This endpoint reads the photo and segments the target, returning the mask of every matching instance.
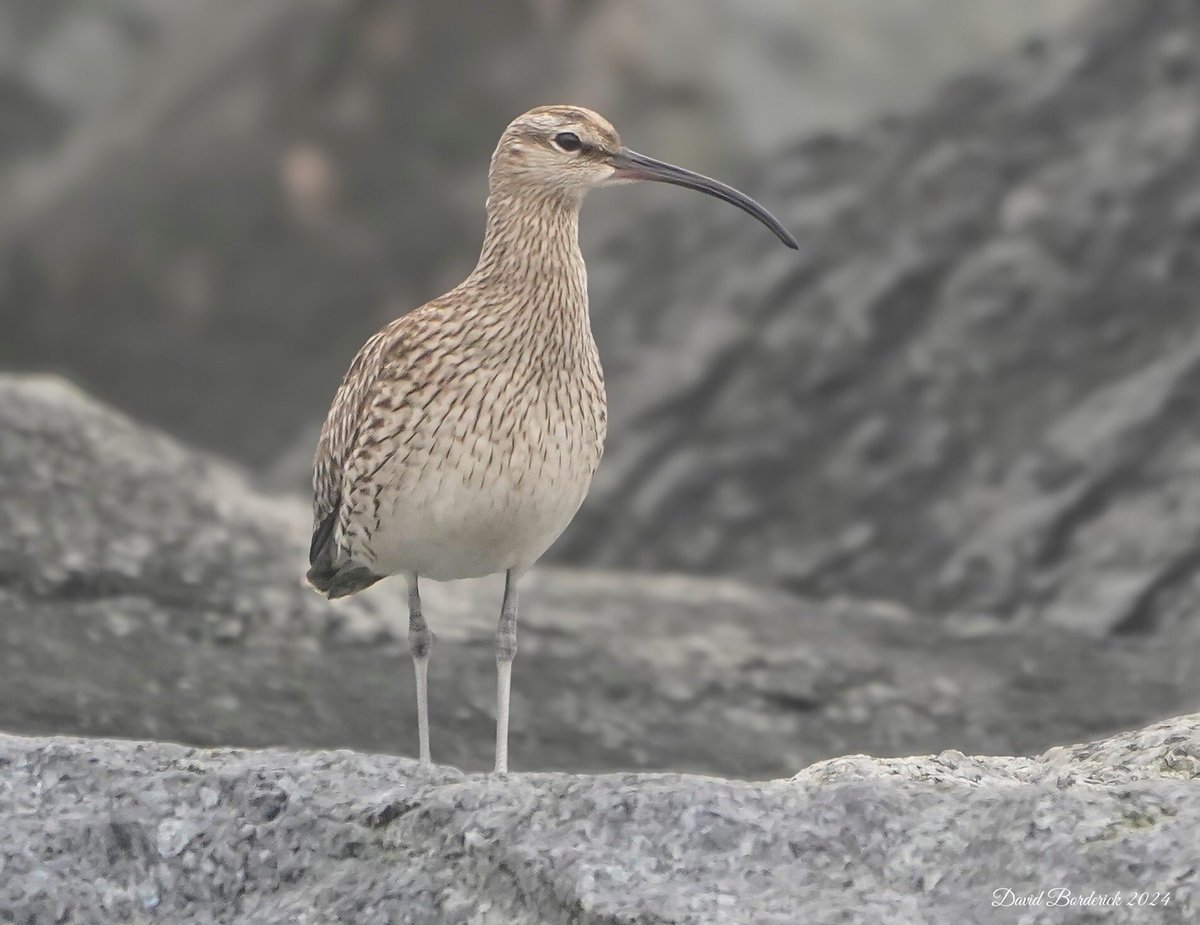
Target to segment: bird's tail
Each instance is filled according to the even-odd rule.
[[[350,561],[334,540],[337,512],[336,508],[318,523],[313,534],[309,557],[310,567],[306,574],[309,584],[320,593],[330,599],[348,596],[369,587],[385,577],[377,574],[365,566]]]

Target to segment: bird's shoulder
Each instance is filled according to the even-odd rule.
[[[320,495],[334,495],[341,470],[353,453],[369,424],[381,415],[402,416],[421,403],[423,394],[433,387],[458,364],[464,345],[470,341],[472,322],[444,298],[432,301],[390,322],[365,342],[352,361],[335,395],[321,431],[315,462],[314,481],[320,510]]]
[[[421,308],[387,324],[365,342],[354,357],[335,394],[320,433],[314,467],[314,488],[317,512],[335,507],[340,489],[341,469],[359,433],[363,420],[379,389],[388,382],[396,379],[395,365],[404,363],[405,354],[412,350],[419,337],[420,325],[417,316]]]

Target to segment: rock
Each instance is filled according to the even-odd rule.
[[[925,613],[976,611],[1106,635],[1200,635],[1200,548],[1195,527],[1200,504],[1195,397],[1200,376],[1200,322],[1194,305],[1200,274],[1195,204],[1200,183],[1200,69],[1185,65],[1200,42],[1200,7],[1186,0],[1149,4],[1103,3],[1088,22],[942,94],[923,109],[847,138],[815,138],[776,158],[751,187],[802,240],[799,258],[776,247],[743,217],[699,199],[642,211],[595,265],[597,318],[602,356],[620,360],[609,380],[611,427],[605,461],[582,516],[553,553],[560,561],[741,575],[817,595],[845,593],[896,600]]]
[[[49,378],[0,377],[0,709],[0,729],[16,732],[170,739],[200,745],[336,747],[409,752],[415,741],[404,591],[390,583],[338,605],[326,602],[300,585],[310,516],[303,504],[255,495],[233,469],[128,420],[60,381]],[[517,769],[671,769],[754,777],[785,775],[816,759],[862,750],[888,755],[954,749],[1020,754],[1135,725],[1200,704],[1200,651],[1148,639],[1113,646],[1048,627],[1015,628],[987,618],[929,621],[888,603],[840,598],[820,603],[730,580],[537,569],[523,585],[520,651],[513,695],[512,761]],[[437,758],[471,770],[491,764],[494,685],[492,640],[501,588],[494,582],[422,585],[428,616],[440,638],[431,665],[433,748]],[[155,839],[183,837],[168,829]]]
[[[1195,874],[1199,861],[1200,716],[1186,716],[1107,740],[1052,750],[1036,758],[968,757],[959,752],[888,760],[855,755],[813,765],[790,779],[751,783],[673,774],[471,776],[447,767],[351,752],[208,751],[151,743],[0,736],[1,911],[12,921],[316,923],[330,921],[433,923],[670,923],[923,922],[1194,922],[1200,913]],[[1037,902],[1019,909],[993,907],[1007,892]]]

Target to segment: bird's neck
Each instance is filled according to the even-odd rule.
[[[579,199],[548,190],[511,189],[501,185],[492,185],[487,202],[487,225],[480,259],[471,276],[474,282],[485,285],[495,291],[510,291],[521,295],[528,310],[543,310],[555,312],[587,311],[586,270],[578,242]]]

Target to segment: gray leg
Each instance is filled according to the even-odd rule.
[[[427,687],[427,670],[429,657],[435,638],[429,629],[422,612],[418,586],[418,579],[416,574],[409,576],[409,642],[413,660],[416,686],[420,762],[431,763],[429,731]]]
[[[510,695],[512,663],[517,651],[517,610],[518,602],[515,576],[510,571],[506,573],[505,589],[502,610],[496,634],[497,692],[497,713],[495,773],[504,774],[508,769],[508,736]]]

